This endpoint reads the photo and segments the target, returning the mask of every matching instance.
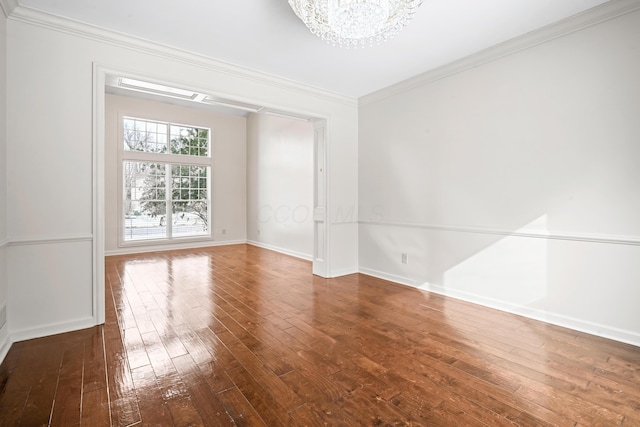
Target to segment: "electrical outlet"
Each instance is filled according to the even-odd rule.
[[[222,229],[222,235],[226,235],[226,229]]]
[[[402,263],[404,264],[408,264],[408,255],[406,253],[402,253],[401,260]]]

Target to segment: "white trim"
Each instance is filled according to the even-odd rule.
[[[172,164],[177,164],[193,166],[211,166],[212,162],[212,156],[204,157],[205,156],[200,157],[194,156],[164,153],[153,153],[137,151],[125,151],[120,147],[122,161],[129,161],[146,162]],[[211,129],[202,127],[198,129],[206,129],[211,133]],[[157,121],[145,120],[152,123],[157,123]],[[137,119],[141,121],[144,119]]]
[[[352,268],[342,268],[344,269],[339,269],[331,271],[329,275],[329,278],[335,278],[359,273],[359,271],[356,267],[356,269]]]
[[[4,14],[6,18],[10,17],[18,5],[17,0],[0,0],[0,8]]]
[[[536,231],[522,232],[504,229],[484,227],[462,226],[455,226],[432,224],[402,222],[380,221],[369,221],[363,220],[358,223],[364,225],[382,226],[408,228],[439,231],[499,235],[521,237],[587,242],[592,243],[625,245],[640,246],[640,236],[606,235],[580,233],[546,232],[538,232]]]
[[[191,247],[195,248],[203,246],[207,246],[210,242],[215,242],[214,237],[207,235],[202,235],[200,236],[190,236],[169,238],[145,239],[125,241],[123,240],[118,244],[118,248],[126,251],[127,248],[132,248],[141,247],[148,248],[147,252],[156,250],[154,248],[162,247],[166,249],[172,247]],[[124,228],[123,228],[120,233],[123,234]]]
[[[0,364],[3,362],[10,349],[12,345],[11,337],[10,337],[7,324],[5,324],[0,330]]]
[[[476,304],[510,313],[581,332],[622,342],[636,346],[640,346],[640,334],[632,331],[612,327],[567,316],[546,311],[518,305],[466,292],[447,289],[443,287],[425,283],[415,287],[430,292]]]
[[[210,247],[234,245],[247,243],[247,240],[229,240],[227,241],[208,241],[210,242],[201,241],[186,243],[174,243],[165,245],[143,246],[129,246],[107,251],[104,252],[104,256],[113,256],[133,254],[144,253],[159,252],[172,250],[191,249],[205,249]]]
[[[640,10],[640,0],[612,0],[576,15],[488,48],[481,51],[408,79],[401,82],[359,98],[359,106],[371,104],[396,95],[437,81],[458,73],[539,45],[632,12]]]
[[[313,256],[311,255],[283,248],[273,245],[267,244],[260,242],[250,240],[246,240],[246,244],[270,250],[302,259],[309,261],[313,261]]]
[[[640,347],[640,334],[635,332],[583,320],[546,311],[518,305],[470,293],[447,289],[441,286],[421,282],[404,277],[366,268],[361,268],[360,273],[386,280],[402,285],[411,287],[426,292],[432,292],[446,297],[460,300],[510,313],[592,335],[599,336]]]
[[[381,279],[408,286],[416,288],[419,288],[419,283],[411,280],[405,277],[384,272],[377,270],[362,267],[359,269],[359,273],[375,277]]]
[[[8,18],[18,21],[69,34],[91,40],[159,57],[210,70],[214,72],[237,76],[241,78],[251,80],[280,89],[296,93],[302,92],[316,97],[350,106],[357,105],[357,99],[326,90],[310,86],[287,79],[219,60],[195,53],[171,47],[122,33],[110,30],[28,7],[19,5]]]
[[[94,237],[92,249],[92,313],[95,325],[105,323],[105,268],[104,263],[105,241],[105,168],[104,162],[105,156],[105,108],[106,97],[105,92],[106,72],[94,62],[92,68],[93,103],[92,109],[92,230]]]
[[[328,120],[314,120],[313,125],[314,132],[313,155],[313,236],[312,265],[312,273],[321,277],[329,277],[332,253],[330,249],[332,227],[328,223],[326,215],[330,208],[329,171],[330,145],[330,124]]]
[[[78,236],[66,236],[50,237],[36,238],[26,238],[12,239],[8,242],[8,246],[40,245],[51,244],[61,244],[70,243],[85,242],[89,242],[93,241],[93,235],[80,235]]]
[[[47,336],[74,331],[88,328],[96,326],[93,316],[74,320],[49,324],[44,326],[40,326],[33,328],[28,328],[19,330],[15,330],[10,331],[11,338],[13,342],[17,342]]]

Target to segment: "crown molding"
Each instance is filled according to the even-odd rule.
[[[461,72],[550,41],[635,11],[640,10],[640,0],[611,0],[608,2],[573,16],[509,40],[450,63],[359,98],[359,105],[364,106],[437,81]]]
[[[110,30],[68,18],[27,7],[18,4],[9,15],[9,19],[76,36],[94,41],[119,47],[162,58],[171,60],[225,74],[251,80],[280,89],[296,93],[302,92],[321,99],[350,106],[357,106],[358,101],[356,97],[351,97],[252,69],[192,52],[165,45],[123,33]],[[0,3],[5,2],[16,2],[16,0],[0,0]]]
[[[18,0],[0,0],[0,9],[2,9],[2,12],[6,18],[10,17],[13,12],[18,6]]]
[[[17,0],[0,0],[0,8],[4,14],[7,18],[11,16],[14,11],[18,6],[18,4]]]

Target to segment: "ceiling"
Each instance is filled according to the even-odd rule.
[[[310,33],[289,7],[287,0],[107,0],[17,0],[20,6],[29,7],[224,61],[351,97],[359,97],[472,54],[502,42],[561,20],[606,2],[599,0],[425,0],[412,21],[399,35],[385,44],[368,48],[346,49],[330,45]]]

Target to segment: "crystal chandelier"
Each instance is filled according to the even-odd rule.
[[[410,20],[421,4],[423,0],[288,0],[289,4],[297,15],[313,33],[328,42],[337,45],[349,47],[374,45],[385,41],[396,35]]]

